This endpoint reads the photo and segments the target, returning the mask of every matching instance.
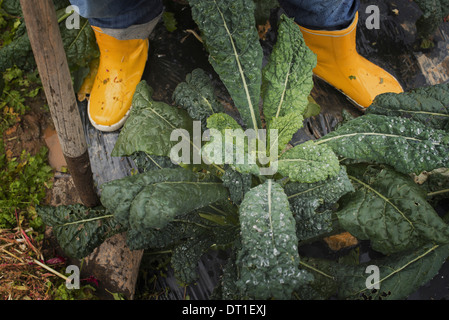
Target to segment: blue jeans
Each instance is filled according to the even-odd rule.
[[[279,0],[280,5],[288,16],[294,17],[296,22],[302,26],[310,29],[335,30],[346,28],[353,20],[360,4],[359,0],[283,0]]]
[[[119,29],[125,29],[131,26],[144,24],[150,22],[161,14],[163,10],[162,0],[90,0],[70,0],[71,4],[79,8],[79,14],[83,17],[88,19],[91,25],[102,28]]]
[[[88,18],[91,25],[104,28],[119,29],[124,29],[133,25],[143,24],[151,21],[161,14],[163,7],[162,0],[98,0],[70,0],[71,4],[79,7],[81,16]],[[305,27],[313,29],[321,29],[334,30],[344,28],[351,23],[359,7],[359,0],[278,0],[281,6],[289,17],[294,17],[296,22]]]

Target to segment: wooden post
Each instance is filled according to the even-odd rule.
[[[84,205],[91,207],[99,204],[98,196],[95,191],[86,141],[74,91],[57,19],[56,12],[52,0],[20,0],[28,35],[37,65],[52,117],[67,164],[80,198]]]

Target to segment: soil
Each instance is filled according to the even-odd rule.
[[[3,133],[3,140],[5,143],[5,151],[8,159],[19,157],[23,151],[35,156],[44,146],[48,149],[48,163],[54,169],[53,187],[47,190],[47,196],[44,204],[52,205],[69,204],[79,202],[77,193],[69,174],[64,173],[66,165],[65,159],[51,117],[51,115],[46,106],[47,102],[43,90],[41,90],[40,94],[35,98],[27,100],[26,104],[30,108],[21,118],[18,122]]]
[[[3,135],[3,139],[5,143],[5,150],[8,157],[9,158],[19,157],[24,150],[34,156],[42,147],[46,146],[43,134],[46,128],[48,128],[51,122],[50,113],[43,108],[46,103],[45,95],[42,91],[37,98],[28,100],[27,103],[29,110],[17,123],[5,131]]]

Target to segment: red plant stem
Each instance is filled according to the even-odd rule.
[[[19,221],[18,216],[17,209],[15,209],[15,214],[17,222],[19,229],[24,237],[25,239],[25,240],[34,252],[39,256],[39,252],[38,251],[31,242],[29,238],[24,231],[21,226]]]

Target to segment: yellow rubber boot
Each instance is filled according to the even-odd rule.
[[[317,54],[317,65],[313,71],[315,75],[331,85],[343,93],[357,106],[362,108],[366,108],[370,106],[376,96],[382,93],[389,92],[400,93],[404,90],[394,76],[366,59],[357,53],[356,48],[356,30],[358,18],[358,12],[354,20],[348,28],[341,30],[334,31],[320,30],[312,30],[299,26],[301,30],[306,44],[313,52]]]
[[[100,52],[100,60],[96,77],[92,89],[88,105],[88,113],[90,121],[97,130],[108,132],[115,131],[121,128],[128,117],[132,101],[136,86],[140,82],[148,56],[148,50],[149,44],[148,39],[119,40],[102,32],[99,27],[93,27]]]

